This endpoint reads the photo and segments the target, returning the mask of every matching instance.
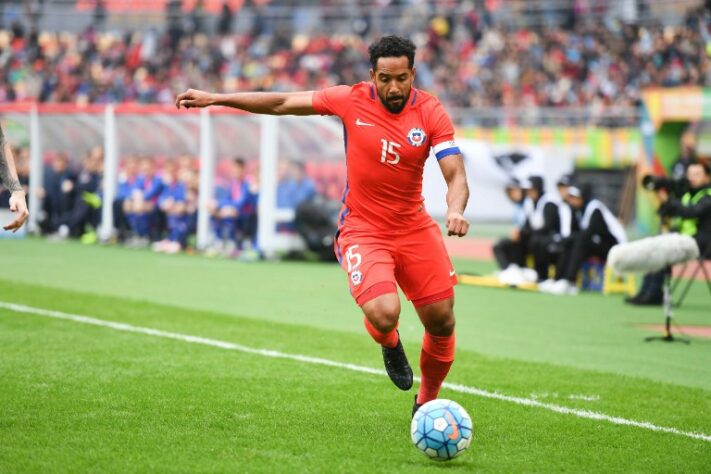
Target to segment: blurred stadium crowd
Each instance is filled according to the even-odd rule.
[[[29,22],[13,21],[0,35],[0,101],[23,101],[93,103],[133,101],[152,103],[171,103],[176,92],[191,87],[220,91],[317,89],[336,84],[351,84],[368,78],[367,45],[383,32],[362,7],[329,28],[303,32],[295,12],[291,22],[281,23],[260,8],[244,7],[237,13],[225,3],[216,20],[207,25],[199,1],[191,15],[172,14],[169,6],[164,27],[133,31],[129,29],[118,31],[104,26],[103,12],[99,12],[93,25],[80,33],[39,31]],[[711,15],[707,8],[689,11],[682,25],[666,26],[661,21],[642,25],[613,21],[598,21],[596,2],[573,1],[563,23],[557,26],[512,26],[496,15],[506,2],[398,2],[414,10],[388,23],[388,33],[410,34],[418,46],[418,86],[434,93],[451,108],[524,107],[528,114],[535,114],[538,107],[591,107],[598,110],[622,110],[633,106],[644,86],[711,85],[711,70],[707,53],[711,50]],[[413,12],[427,3],[439,6],[427,8],[421,29],[414,28]],[[248,30],[234,33],[235,16],[248,13],[250,20]]]

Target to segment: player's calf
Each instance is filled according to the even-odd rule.
[[[396,293],[387,293],[363,304],[362,308],[366,315],[364,322],[366,329],[373,339],[381,345],[384,364],[387,373],[393,383],[402,390],[409,390],[413,384],[413,373],[401,342],[397,330],[400,308],[399,299]]]

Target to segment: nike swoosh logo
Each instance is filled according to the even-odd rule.
[[[452,413],[446,412],[445,415],[448,421],[451,428],[452,428],[452,433],[447,437],[451,440],[455,440],[459,438],[459,430],[456,423],[451,414]]]
[[[455,271],[453,270],[452,269],[449,273],[449,276],[453,276],[455,275]]]
[[[367,123],[362,121],[358,118],[355,123],[356,123],[357,126],[376,126],[373,124]]]

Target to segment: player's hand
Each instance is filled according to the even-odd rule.
[[[520,229],[517,228],[512,230],[510,237],[514,242],[519,242],[521,239],[521,233]]]
[[[27,219],[29,215],[25,198],[25,193],[22,191],[17,191],[12,193],[9,202],[11,212],[16,213],[16,217],[12,222],[7,225],[3,226],[3,229],[12,231],[13,233],[20,229]]]
[[[178,109],[182,107],[187,108],[203,108],[212,105],[214,102],[212,93],[194,89],[188,89],[187,91],[177,96],[175,104]]]
[[[461,213],[457,212],[449,212],[447,215],[446,226],[447,224],[448,235],[451,236],[455,235],[460,237],[464,236],[468,232],[469,226],[469,222]]]

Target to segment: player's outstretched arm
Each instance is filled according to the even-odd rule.
[[[10,144],[6,141],[1,125],[0,128],[0,182],[12,193],[9,202],[11,211],[17,215],[12,222],[2,227],[6,230],[11,230],[15,232],[22,227],[29,215],[26,203],[24,190],[19,181]]]
[[[227,94],[212,93],[194,89],[189,89],[176,97],[176,108],[200,108],[217,105],[230,107],[258,114],[281,115],[317,115],[318,113],[314,110],[312,101],[313,91],[289,92],[242,92]]]
[[[464,160],[462,154],[452,154],[439,160],[440,167],[448,187],[447,196],[447,203],[448,207],[446,224],[449,235],[464,236],[468,232],[469,224],[467,219],[463,215],[469,196],[469,192],[464,165]]]

